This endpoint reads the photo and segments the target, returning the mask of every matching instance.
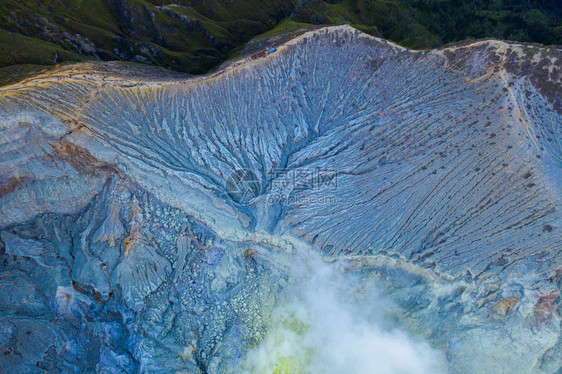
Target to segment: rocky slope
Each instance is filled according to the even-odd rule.
[[[554,2],[538,0],[517,0],[486,2],[475,2],[470,0],[408,1],[370,0],[272,0],[266,2],[257,0],[91,0],[87,1],[61,0],[4,0],[0,5],[0,85],[6,85],[59,63],[93,60],[120,60],[153,65],[176,71],[197,74],[207,73],[229,59],[237,56],[251,39],[250,48],[264,40],[272,43],[275,37],[287,38],[321,25],[350,24],[366,33],[388,39],[410,48],[426,49],[461,40],[490,37],[506,40],[547,44],[562,44],[562,6]]]
[[[236,372],[247,351],[264,339],[271,325],[271,314],[291,278],[289,270],[297,252],[316,252],[358,277],[356,285],[364,291],[376,287],[397,306],[396,318],[412,333],[423,337],[445,355],[450,373],[555,373],[560,371],[562,343],[560,333],[562,144],[561,50],[489,40],[428,51],[411,51],[344,26],[311,31],[287,43],[270,55],[234,61],[212,75],[186,79],[111,64],[91,63],[64,67],[27,81],[0,89],[0,269],[1,341],[0,372]]]

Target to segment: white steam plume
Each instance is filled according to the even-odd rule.
[[[243,373],[260,374],[372,374],[437,374],[447,372],[444,356],[426,342],[392,326],[391,322],[384,318],[385,309],[389,308],[389,303],[369,290],[362,290],[359,280],[347,275],[334,264],[327,264],[315,255],[308,254],[299,258],[291,272],[291,283],[272,314],[271,328],[261,343],[248,352],[242,366]],[[363,293],[363,297],[357,297],[358,293]]]

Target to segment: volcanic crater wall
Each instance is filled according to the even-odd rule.
[[[2,368],[25,367],[27,361],[61,369],[60,356],[76,371],[82,360],[108,369],[119,364],[124,372],[156,369],[166,361],[177,370],[228,371],[249,341],[258,340],[267,325],[247,316],[260,316],[259,305],[272,305],[281,271],[271,270],[277,252],[288,252],[301,242],[331,258],[383,255],[401,259],[451,279],[467,277],[470,282],[510,282],[516,277],[522,290],[549,283],[528,302],[557,326],[561,256],[562,118],[560,108],[560,49],[489,40],[430,51],[410,51],[343,26],[310,32],[288,43],[264,58],[237,60],[213,75],[193,78],[164,77],[112,64],[84,64],[68,67],[0,90],[1,127],[0,156],[0,223],[4,281],[2,317],[6,349]],[[224,185],[234,170],[250,170],[256,177],[261,192],[245,205],[230,199]],[[314,172],[330,171],[333,183],[326,188],[315,187]],[[489,292],[478,296],[492,308],[502,298]],[[9,292],[37,302],[23,306],[10,299]],[[66,348],[62,334],[84,334]],[[34,337],[25,331],[39,331],[41,343],[30,349]],[[283,183],[299,174],[299,183]],[[225,343],[240,339],[239,346]]]

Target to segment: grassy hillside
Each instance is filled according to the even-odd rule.
[[[494,37],[504,39],[547,44],[562,44],[562,6],[555,2],[543,0],[474,1],[459,0],[215,0],[4,0],[0,4],[0,85],[13,81],[21,71],[30,72],[58,63],[91,59],[132,61],[160,66],[172,70],[197,74],[207,72],[227,59],[242,53],[245,45],[252,40],[245,51],[262,47],[268,38],[293,35],[318,25],[347,23],[367,33],[389,39],[408,47],[417,48],[432,48],[442,44],[470,38]]]
[[[309,23],[348,23],[365,32],[392,40],[405,46],[420,49],[435,47],[447,43],[473,38],[495,37],[499,39],[548,44],[562,44],[562,3],[548,0],[406,0],[398,1],[378,0],[311,0],[302,3],[294,12],[293,19]]]
[[[3,0],[0,4],[0,51],[8,53],[0,53],[0,67],[18,64],[41,64],[46,65],[64,61],[77,61],[84,58],[107,60],[127,60],[148,63],[179,71],[197,74],[205,72],[226,59],[234,48],[244,44],[253,37],[269,30],[290,14],[292,7],[282,0],[275,0],[264,2],[257,0],[240,0],[231,2],[215,1],[177,1],[173,3],[157,0],[60,0],[38,1]]]

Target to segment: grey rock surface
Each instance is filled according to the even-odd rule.
[[[288,42],[264,58],[236,60],[212,75],[182,79],[97,63],[68,66],[0,91],[0,372],[197,373],[236,373],[247,351],[263,339],[271,325],[270,316],[290,279],[289,269],[299,251],[315,252],[357,277],[360,289],[380,289],[397,306],[396,318],[413,333],[422,336],[445,354],[450,373],[558,373],[562,365],[560,325],[562,274],[561,194],[562,182],[562,140],[561,49],[487,40],[428,51],[412,51],[366,35],[344,25],[312,31]],[[248,201],[234,198],[227,182],[235,170],[248,170],[254,178]]]

